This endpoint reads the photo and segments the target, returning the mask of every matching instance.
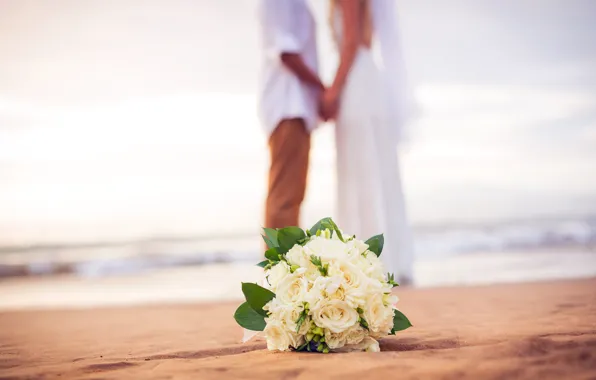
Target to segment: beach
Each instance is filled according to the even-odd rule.
[[[375,12],[363,3],[358,12],[373,28],[361,38],[375,52],[369,79],[384,79],[388,95],[362,88],[368,99],[352,106],[347,95],[336,101],[337,117],[315,122],[317,110],[304,106],[336,93],[349,94],[354,70],[344,78],[345,49],[338,49],[338,29],[328,1],[305,0],[302,12],[292,11],[297,30],[285,22],[282,39],[267,30],[283,12],[259,6],[260,1],[92,1],[59,0],[53,2],[5,0],[0,7],[0,332],[0,379],[309,379],[399,379],[577,379],[596,380],[596,175],[596,0],[533,1],[399,1],[394,12]],[[255,264],[264,260],[262,228],[293,224],[308,228],[324,217],[333,217],[346,237],[359,225],[388,238],[382,258],[397,280],[411,284],[393,289],[413,327],[380,341],[381,353],[317,354],[268,351],[263,336],[242,344],[243,332],[232,316],[244,298],[241,282],[262,282],[267,274]],[[269,224],[263,210],[275,194],[276,149],[271,144],[271,131],[285,119],[304,119],[309,129],[307,187],[290,207],[300,206],[300,220]],[[365,146],[378,130],[389,131],[396,140],[379,151],[392,165],[392,187],[373,179],[386,166],[373,164]],[[357,214],[375,213],[369,226],[362,217],[349,218],[339,193],[357,184],[369,189],[348,202],[369,201]],[[358,120],[375,123],[375,128],[359,127],[360,143],[343,155],[345,127]],[[270,54],[302,56],[311,72],[307,81],[286,62]],[[328,90],[318,99],[307,99],[313,76]],[[411,227],[413,246],[407,248],[408,233],[393,239],[402,224]],[[271,41],[294,44],[290,52],[268,47]],[[407,216],[398,226],[383,216],[384,212]],[[349,184],[343,180],[345,171],[363,174]],[[368,109],[367,102],[377,97],[388,104]],[[299,175],[289,166],[283,169],[285,179]],[[345,157],[360,158],[357,166],[348,164]],[[399,67],[399,78],[387,71]]]
[[[242,332],[232,317],[238,301],[174,304],[156,303],[152,305],[49,309],[42,310],[28,309],[0,312],[0,379],[48,379],[52,378],[103,379],[174,379],[178,378],[211,379],[253,378],[318,379],[380,378],[397,376],[401,379],[562,379],[594,379],[596,375],[596,278],[586,279],[465,287],[419,288],[396,288],[400,299],[399,306],[411,319],[413,327],[381,341],[381,353],[359,353],[322,355],[303,353],[279,353],[266,351],[263,339],[241,344]]]

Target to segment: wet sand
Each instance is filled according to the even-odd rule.
[[[232,318],[237,302],[183,305],[161,305],[70,310],[8,311],[0,313],[0,379],[71,379],[236,379],[282,379],[348,379],[381,378],[420,379],[596,379],[596,279],[452,288],[398,289],[400,307],[412,320],[415,327],[382,341],[379,354],[358,353],[321,355],[304,353],[275,353],[266,351],[262,340],[241,344],[241,331]]]

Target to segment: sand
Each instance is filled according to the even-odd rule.
[[[0,313],[0,379],[174,379],[178,378],[207,379],[364,379],[369,378],[390,379],[596,379],[596,279],[454,288],[399,289],[400,306],[413,322],[414,327],[381,342],[382,353],[321,354],[268,352],[262,340],[240,344],[241,332],[231,317],[237,303],[181,305],[164,305],[74,310],[18,311]]]

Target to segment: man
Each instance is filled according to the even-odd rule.
[[[268,135],[271,161],[265,215],[265,227],[276,228],[299,225],[300,207],[305,195],[310,147],[310,133],[318,123],[318,99],[324,87],[318,74],[315,22],[306,0],[261,0],[259,10],[263,48],[263,67],[260,100],[260,115],[265,131]]]

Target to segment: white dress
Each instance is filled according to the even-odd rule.
[[[337,176],[338,189],[337,220],[342,229],[363,240],[380,233],[384,233],[385,243],[381,257],[388,271],[396,274],[397,278],[404,282],[413,279],[413,248],[411,232],[407,219],[404,198],[400,176],[394,125],[389,110],[386,83],[370,49],[363,45],[359,50],[350,71],[342,93],[339,111],[336,122]],[[337,7],[331,20],[338,46],[342,37],[341,11]]]

